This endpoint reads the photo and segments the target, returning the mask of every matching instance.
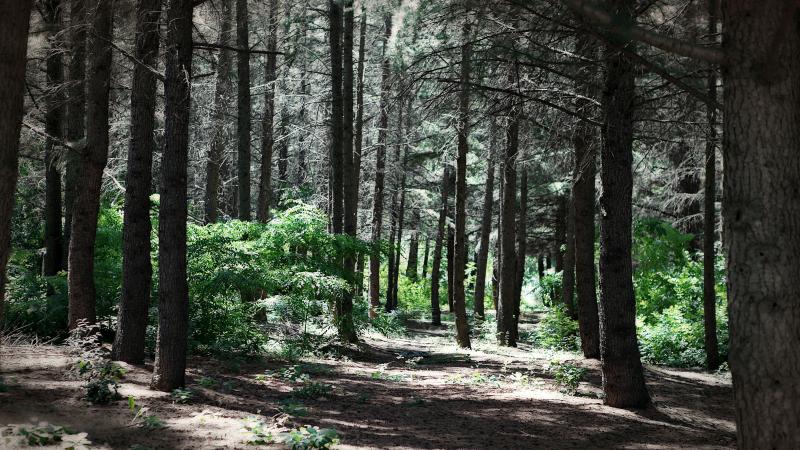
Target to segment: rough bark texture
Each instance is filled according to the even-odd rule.
[[[496,143],[494,129],[493,127],[489,151],[484,192],[483,209],[482,213],[481,228],[476,265],[476,272],[474,296],[474,314],[479,317],[484,317],[485,313],[485,306],[484,302],[486,283],[487,264],[489,252],[494,196],[495,159],[493,154]]]
[[[708,124],[705,153],[705,161],[703,237],[703,272],[704,342],[706,354],[706,366],[709,371],[714,371],[719,367],[720,361],[717,338],[715,276],[716,196],[716,169],[717,119],[716,108],[707,105],[707,120]],[[708,7],[709,13],[708,34],[716,43],[717,25],[717,0],[708,0]],[[717,78],[716,67],[711,65],[708,80],[708,97],[717,100]]]
[[[426,234],[425,239],[425,243],[423,255],[421,275],[421,278],[424,279],[427,277],[428,262],[429,258],[430,246],[430,239]]]
[[[224,48],[220,48],[217,61],[215,90],[212,117],[212,133],[206,169],[206,182],[204,202],[205,223],[213,223],[217,221],[219,212],[220,180],[223,162],[223,157],[227,141],[225,128],[227,117],[231,114],[229,101],[232,90],[231,74],[232,64],[232,52]],[[220,31],[217,42],[221,46],[232,46],[231,40],[233,28],[232,19],[232,0],[220,0]]]
[[[447,259],[447,292],[448,296],[447,300],[448,304],[448,312],[452,313],[454,310],[454,292],[455,290],[453,285],[454,281],[455,264],[454,263],[454,255],[455,241],[454,228],[452,224],[448,224],[447,229],[446,257]]]
[[[67,140],[74,145],[82,141],[85,136],[86,101],[85,94],[86,34],[85,22],[86,18],[85,0],[70,0],[70,45],[71,55],[69,63],[69,74],[67,127],[66,134]],[[80,156],[76,150],[68,149],[65,154],[64,199],[64,221],[63,238],[64,242],[63,269],[67,269],[68,251],[70,242],[74,200],[76,193],[75,186],[77,181],[80,161]]]
[[[738,444],[740,449],[800,448],[800,354],[797,349],[800,338],[800,281],[797,270],[800,265],[800,206],[797,199],[800,188],[800,85],[800,31],[797,27],[799,12],[795,2],[736,0],[723,2],[723,46],[741,59],[725,68],[723,148],[724,169],[723,184],[723,235],[727,250],[728,297],[730,312],[730,361],[735,397]]]
[[[186,245],[187,227],[187,177],[190,109],[190,78],[192,71],[192,0],[170,0],[166,15],[167,23],[165,90],[165,146],[162,160],[161,199],[159,219],[159,324],[156,347],[156,356],[151,384],[153,389],[169,392],[185,384],[188,320],[188,294]]]
[[[406,275],[409,279],[414,280],[418,279],[419,259],[419,241],[421,222],[420,208],[414,208],[411,217],[411,227],[413,227],[410,233],[409,242],[409,248],[407,260]]]
[[[156,149],[154,138],[157,78],[148,68],[138,63],[134,68],[131,98],[131,137],[128,151],[123,236],[122,290],[112,354],[115,359],[138,365],[144,361],[145,337],[152,279],[151,252],[150,240],[151,234],[150,205],[152,160]],[[157,66],[159,46],[159,21],[162,0],[143,0],[138,3],[136,33],[135,58],[151,68]]]
[[[565,231],[564,256],[563,261],[564,265],[562,275],[562,301],[566,306],[568,313],[573,319],[577,319],[577,312],[574,306],[575,266],[574,232],[575,222],[574,206],[571,192],[568,192],[563,201],[566,203],[566,224]]]
[[[330,129],[330,184],[331,188],[330,197],[332,204],[329,212],[333,233],[343,233],[343,227],[344,205],[343,206],[344,186],[345,153],[344,144],[344,106],[342,85],[343,81],[342,58],[343,53],[342,46],[342,7],[341,0],[329,0],[329,31],[328,35],[331,67],[331,106]]]
[[[237,85],[238,91],[237,103],[238,107],[237,146],[237,153],[238,219],[247,221],[251,220],[251,172],[250,168],[251,156],[251,100],[250,77],[249,31],[248,20],[248,0],[237,0],[236,8],[237,48],[237,71],[238,81]]]
[[[455,228],[453,290],[453,309],[455,314],[456,332],[456,341],[460,348],[471,348],[466,312],[465,279],[465,268],[467,260],[468,248],[466,230],[466,202],[468,194],[466,180],[468,145],[470,126],[470,101],[471,51],[470,37],[471,31],[470,17],[466,17],[464,24],[462,34],[460,78],[458,135],[456,162],[455,193]]]
[[[385,15],[384,20],[384,40],[381,82],[381,94],[379,103],[378,140],[376,147],[376,163],[373,198],[372,224],[371,239],[372,244],[377,246],[380,241],[383,221],[383,204],[385,177],[385,164],[386,144],[389,115],[388,107],[391,67],[388,55],[388,48],[392,22],[391,15]],[[370,314],[373,318],[380,305],[380,255],[374,252],[370,257],[369,265],[370,273],[369,284]]]
[[[46,97],[45,131],[49,137],[45,144],[45,197],[44,220],[44,239],[45,251],[43,257],[42,272],[43,276],[55,276],[63,267],[63,247],[61,213],[61,174],[59,168],[59,145],[63,138],[63,127],[65,116],[65,95],[61,85],[64,81],[64,68],[62,56],[63,49],[60,40],[59,34],[62,28],[61,12],[63,8],[60,0],[43,0],[42,5],[42,13],[47,30],[48,48],[46,63],[47,92]]]
[[[502,172],[503,193],[500,234],[501,244],[501,263],[499,269],[500,278],[499,283],[499,301],[497,307],[497,340],[499,345],[508,346],[516,345],[511,340],[510,332],[513,328],[516,278],[515,220],[516,206],[516,164],[519,142],[519,125],[521,113],[521,105],[517,104],[516,99],[511,99],[510,115],[506,132],[507,139]],[[509,77],[510,84],[516,85],[518,81],[518,67],[514,66],[511,70]]]
[[[449,196],[449,168],[447,165],[443,172],[443,176],[441,188],[441,202],[440,211],[437,223],[437,229],[434,247],[431,274],[431,295],[432,325],[441,325],[440,296],[442,249],[443,248],[447,214],[447,200]]]
[[[521,167],[520,188],[519,211],[516,234],[516,258],[515,277],[514,308],[512,326],[509,332],[509,346],[515,346],[518,340],[519,334],[519,324],[521,308],[522,286],[523,286],[527,246],[527,216],[528,194],[528,169],[524,165]]]
[[[576,125],[573,136],[574,156],[573,187],[575,275],[578,317],[583,357],[595,359],[600,359],[600,349],[599,324],[596,285],[595,250],[595,207],[596,145],[592,126],[580,120]],[[589,98],[593,93],[593,67],[588,64],[582,64],[578,69],[576,90]],[[580,33],[576,43],[576,52],[590,62],[597,57],[596,44],[588,34]],[[586,114],[591,106],[590,101],[579,97],[576,101],[576,109]],[[539,272],[541,277],[544,272],[544,260],[539,256]]]
[[[26,58],[30,13],[32,0],[0,0],[0,10],[5,11],[0,17],[0,29],[4,30],[4,37],[0,41],[0,80],[4,80],[0,85],[0,324],[3,320],[6,267],[10,252],[10,235],[11,223],[18,170],[19,141],[24,105]]]
[[[112,59],[111,45],[112,35],[112,1],[99,1],[87,8],[91,29],[88,47],[89,51],[88,61],[89,65],[87,77],[87,120],[86,125],[87,143],[81,162],[81,175],[76,182],[76,196],[73,206],[72,235],[70,240],[68,281],[69,287],[69,328],[74,329],[82,319],[90,323],[95,323],[94,253],[103,173],[108,157],[109,135],[109,95]]]
[[[271,53],[266,56],[265,81],[266,85],[265,94],[265,106],[262,123],[262,143],[260,169],[259,190],[257,202],[257,219],[265,224],[269,219],[272,200],[272,163],[275,139],[274,127],[275,103],[277,57],[276,53]],[[269,5],[268,21],[269,35],[267,41],[267,50],[273,52],[277,51],[278,18],[277,14],[278,0],[270,0]]]
[[[635,304],[632,275],[631,244],[632,160],[633,126],[635,99],[635,73],[632,61],[610,44],[604,56],[607,65],[603,99],[604,114],[601,177],[602,182],[601,209],[601,227],[600,276],[601,300],[599,308],[603,386],[606,397],[603,403],[616,407],[645,407],[650,401],[646,386],[637,342],[635,318]],[[622,17],[630,17],[634,6],[632,0],[614,0],[614,12]]]

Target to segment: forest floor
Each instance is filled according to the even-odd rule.
[[[253,447],[254,431],[264,430],[275,435],[303,424],[336,429],[341,439],[340,449],[417,449],[450,448],[490,449],[565,448],[735,448],[735,434],[732,387],[728,376],[650,365],[645,372],[654,404],[646,410],[615,409],[602,405],[600,364],[569,353],[546,351],[523,345],[513,350],[478,341],[470,352],[456,349],[449,326],[435,327],[413,321],[407,336],[388,338],[370,333],[359,346],[343,351],[348,357],[304,359],[295,363],[268,360],[246,361],[223,361],[207,358],[192,358],[189,362],[187,387],[193,391],[187,404],[176,402],[173,396],[147,389],[152,366],[129,367],[119,389],[123,399],[107,406],[94,406],[84,399],[84,381],[76,377],[72,368],[78,358],[65,347],[47,345],[7,344],[0,349],[0,425],[43,421],[86,433],[92,448],[221,449],[286,448],[276,443]],[[550,368],[554,359],[588,369],[574,396],[562,392]],[[130,396],[147,409],[135,421],[126,399]],[[285,402],[311,384],[322,390],[304,389],[311,398],[295,401],[287,407]],[[144,416],[158,417],[145,428]]]

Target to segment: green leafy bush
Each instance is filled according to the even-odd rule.
[[[549,273],[540,279],[536,288],[539,298],[543,305],[548,306],[554,305],[560,302],[560,296],[562,285],[562,272],[555,273]]]
[[[533,336],[534,344],[541,347],[557,350],[576,351],[580,349],[580,341],[578,323],[567,315],[566,307],[562,304],[558,304],[548,309],[542,317],[540,322]]]
[[[587,369],[568,363],[555,360],[550,362],[549,368],[552,373],[557,384],[562,388],[563,392],[574,396],[580,383],[587,372]]]
[[[315,426],[309,427],[299,427],[281,435],[281,441],[292,450],[329,449],[333,448],[334,445],[338,444],[340,440],[337,432],[332,429],[321,429]]]

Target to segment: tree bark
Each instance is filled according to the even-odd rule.
[[[575,273],[578,318],[582,351],[585,358],[600,359],[600,344],[598,311],[596,286],[595,249],[595,199],[596,155],[594,133],[591,125],[583,121],[578,121],[573,137],[574,155],[573,188]],[[589,64],[579,64],[576,88],[585,97],[591,98],[594,94],[592,84],[594,67]],[[596,44],[588,34],[580,33],[576,43],[576,53],[583,57],[583,61],[594,61],[597,55]],[[576,110],[585,111],[591,107],[590,101],[580,97],[575,102]],[[540,278],[544,272],[544,263],[540,255],[539,262]]]
[[[635,67],[631,60],[617,49],[612,43],[605,49],[606,77],[603,95],[604,123],[602,128],[603,136],[601,175],[602,184],[601,207],[601,229],[600,276],[601,300],[599,308],[603,386],[606,397],[603,403],[616,407],[645,407],[650,401],[645,383],[636,334],[635,303],[632,275],[631,247],[632,153],[635,99]],[[630,19],[634,6],[633,0],[613,0],[614,14]]]
[[[257,203],[257,219],[264,224],[269,220],[272,200],[272,163],[275,139],[274,134],[275,97],[276,85],[277,53],[271,53],[266,56],[265,81],[266,85],[265,94],[265,106],[262,124],[262,141],[259,188]],[[269,31],[267,50],[273,52],[277,50],[278,16],[277,12],[278,0],[270,0],[269,5],[268,25]]]
[[[447,292],[448,296],[447,300],[448,304],[448,312],[454,312],[454,285],[455,265],[454,261],[455,239],[454,229],[453,225],[448,224],[447,229],[447,246],[446,250],[447,266]]]
[[[232,91],[231,73],[232,65],[232,52],[225,48],[220,48],[216,68],[216,80],[212,118],[212,134],[206,169],[206,182],[204,207],[205,217],[205,223],[213,223],[217,221],[219,212],[220,180],[223,162],[223,157],[227,141],[225,127],[230,111],[229,97]],[[231,46],[232,28],[232,0],[220,0],[220,31],[217,42],[221,46]]]
[[[715,276],[716,194],[716,168],[717,120],[716,109],[711,106],[706,106],[706,114],[708,125],[705,152],[705,161],[703,237],[703,274],[704,336],[707,369],[712,372],[719,367],[720,361],[717,338]],[[709,14],[708,29],[708,34],[716,44],[717,24],[717,0],[709,0],[708,5]],[[712,65],[709,72],[708,83],[708,97],[717,100],[717,79],[716,68]]]
[[[185,385],[188,321],[187,244],[187,177],[191,88],[190,78],[192,71],[192,0],[170,0],[166,15],[167,25],[165,88],[165,146],[162,160],[161,199],[159,219],[159,324],[156,347],[156,353],[151,388],[168,392]]]
[[[441,204],[440,211],[437,223],[437,232],[435,240],[431,273],[431,297],[432,325],[441,325],[440,297],[439,293],[440,289],[442,250],[446,225],[447,210],[447,200],[449,196],[449,181],[450,177],[449,170],[449,166],[444,166],[441,190]]]
[[[146,330],[152,282],[150,201],[153,156],[156,148],[154,138],[157,79],[150,69],[157,66],[159,47],[159,19],[161,11],[161,0],[143,0],[138,3],[137,15],[135,57],[143,64],[137,64],[134,68],[131,97],[131,136],[128,153],[123,234],[123,253],[122,286],[115,337],[112,350],[114,359],[134,364],[144,363]]]
[[[89,8],[88,15],[91,25],[89,45],[89,67],[87,79],[87,140],[81,164],[81,176],[76,183],[76,196],[73,207],[72,234],[70,242],[68,279],[69,289],[69,328],[74,329],[82,320],[92,324],[96,321],[95,304],[94,267],[94,254],[103,172],[108,158],[109,136],[109,96],[112,60],[111,43],[112,38],[113,20],[112,1],[98,1]]]
[[[422,265],[421,276],[423,280],[427,277],[427,273],[429,256],[430,248],[430,240],[427,234],[425,236],[425,244],[424,248]]]
[[[411,217],[411,226],[414,228],[410,231],[408,256],[407,258],[406,277],[413,281],[416,281],[418,277],[419,261],[419,240],[421,221],[420,209],[416,207],[413,210]]]
[[[485,304],[484,300],[485,294],[487,265],[492,225],[495,167],[494,148],[496,144],[496,134],[493,126],[491,126],[491,135],[488,153],[487,169],[485,182],[481,228],[478,252],[476,263],[476,272],[474,296],[474,314],[478,317],[484,318],[485,314]]]
[[[378,246],[380,242],[383,219],[383,211],[385,172],[385,165],[386,143],[388,128],[389,113],[388,108],[391,68],[388,52],[389,39],[391,35],[392,17],[387,14],[384,18],[384,37],[383,56],[381,76],[381,92],[379,104],[378,137],[376,152],[376,165],[374,186],[371,241],[374,246]],[[376,312],[380,305],[380,256],[376,251],[370,257],[369,297],[370,301],[370,316],[375,317]]]
[[[344,204],[344,171],[347,164],[345,160],[344,129],[343,73],[342,62],[343,55],[342,42],[343,17],[341,0],[329,0],[329,35],[328,33],[331,67],[331,91],[330,144],[330,169],[331,177],[330,181],[331,191],[330,196],[332,204],[330,213],[332,232],[338,234],[343,232]]]
[[[237,103],[238,107],[237,146],[237,153],[238,219],[245,221],[251,220],[251,172],[250,168],[251,156],[251,100],[250,77],[250,53],[246,51],[249,47],[248,0],[237,0],[236,7],[237,49],[237,71],[238,81],[237,85],[238,91]]]
[[[528,194],[528,169],[524,164],[520,169],[521,173],[520,182],[519,215],[517,223],[516,236],[516,254],[514,306],[512,325],[509,331],[509,346],[516,346],[519,336],[519,323],[521,311],[522,285],[523,286],[526,259],[527,237],[527,216]]]
[[[0,9],[6,12],[0,16],[0,29],[4,30],[4,36],[0,41],[0,76],[4,82],[0,84],[0,323],[3,323],[6,271],[7,264],[11,248],[11,227],[18,170],[19,142],[24,106],[26,60],[30,14],[32,1],[28,0],[0,0]]]
[[[70,0],[70,45],[71,55],[69,65],[69,72],[70,84],[68,88],[68,107],[66,136],[69,143],[76,144],[85,139],[86,98],[85,93],[86,37],[86,17],[85,0]],[[73,209],[81,155],[76,150],[67,149],[65,155],[64,198],[64,217],[63,240],[64,250],[62,258],[63,262],[63,269],[67,269],[72,223]]]
[[[563,200],[566,204],[566,218],[564,254],[563,262],[564,264],[562,275],[562,300],[566,307],[567,311],[571,318],[576,319],[578,315],[574,303],[575,275],[575,251],[574,240],[575,218],[573,198],[571,190]]]
[[[64,79],[63,51],[59,35],[62,28],[61,12],[63,7],[60,0],[43,0],[42,5],[42,13],[47,30],[47,38],[49,45],[46,60],[47,93],[46,98],[45,132],[48,136],[45,146],[45,197],[44,220],[44,237],[45,251],[43,257],[42,275],[47,276],[54,276],[64,267],[63,256],[61,185],[61,174],[59,168],[59,142],[63,140],[63,127],[65,116],[64,105],[66,100],[62,86]]]
[[[797,125],[800,112],[800,32],[797,28],[798,10],[796,4],[778,1],[735,0],[722,3],[723,46],[739,59],[724,69],[723,184],[723,234],[727,252],[728,297],[730,318],[730,364],[733,380],[736,412],[738,445],[740,449],[800,448],[800,353],[796,350],[800,336],[800,278],[797,273],[800,262],[800,208],[797,195],[800,176],[800,129]]]

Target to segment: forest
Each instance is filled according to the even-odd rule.
[[[31,0],[0,0],[0,401],[0,448],[111,449],[733,448],[797,449],[800,442],[800,2],[776,0]]]

